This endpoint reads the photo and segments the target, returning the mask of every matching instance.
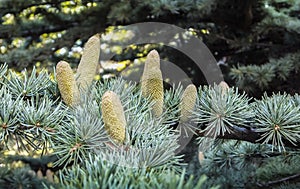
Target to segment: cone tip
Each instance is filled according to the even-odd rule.
[[[66,68],[70,69],[71,68],[68,62],[64,61],[59,61],[56,66],[56,69],[66,69]]]
[[[89,38],[87,44],[89,42],[100,43],[100,35],[98,34],[96,34],[94,35]]]
[[[157,57],[159,57],[159,54],[157,50],[154,49],[152,50],[148,53],[148,56]]]
[[[194,84],[190,84],[185,88],[191,90],[195,90],[196,92],[197,89],[195,85]]]
[[[225,89],[229,89],[229,88],[228,84],[224,81],[221,81],[219,84],[219,86]]]

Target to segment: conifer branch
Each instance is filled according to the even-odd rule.
[[[256,184],[260,187],[269,187],[280,184],[281,183],[287,182],[298,179],[300,178],[300,174],[296,174],[286,177],[276,180],[271,181],[264,183],[258,183]]]
[[[295,52],[293,53],[288,53],[283,57],[276,59],[273,58],[269,60],[270,61],[260,66],[256,65],[239,66],[231,68],[229,75],[236,83],[237,87],[248,92],[252,91],[256,88],[257,84],[261,90],[268,89],[272,83],[279,80],[286,81],[290,77],[292,73],[298,73],[300,69],[299,59],[300,59],[300,52]]]
[[[226,132],[222,135],[219,135],[215,138],[220,139],[237,140],[241,141],[245,141],[258,144],[262,144],[262,141],[258,140],[262,138],[263,133],[257,131],[257,129],[250,128],[246,128],[234,126],[231,129],[232,132]],[[292,147],[290,148],[300,149],[300,141],[294,144],[289,141],[285,139],[283,139],[283,143],[285,147]],[[196,133],[198,137],[206,137],[214,139],[214,137],[212,136],[207,135],[206,131],[196,130]],[[272,144],[272,141],[269,141],[268,144]]]

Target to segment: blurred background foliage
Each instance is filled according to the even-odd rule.
[[[261,96],[262,92],[267,90],[268,92],[284,90],[293,93],[299,90],[291,81],[300,80],[296,75],[299,68],[299,62],[300,24],[299,18],[300,2],[296,0],[171,0],[148,0],[144,1],[136,0],[125,1],[121,0],[74,0],[70,1],[62,0],[1,0],[0,5],[0,61],[8,63],[9,67],[20,72],[26,68],[30,70],[35,66],[39,68],[46,68],[51,72],[58,61],[65,60],[71,63],[74,69],[79,62],[83,45],[90,36],[97,33],[102,34],[101,52],[102,56],[106,53],[112,53],[116,55],[109,61],[103,61],[99,63],[99,75],[97,79],[117,75],[124,70],[134,71],[133,66],[139,65],[149,50],[154,48],[158,49],[162,59],[173,62],[185,71],[195,84],[202,84],[206,82],[201,73],[189,58],[172,48],[168,48],[162,44],[133,45],[123,48],[117,45],[132,37],[131,31],[123,30],[121,26],[141,22],[161,22],[175,25],[184,28],[191,34],[196,36],[204,42],[215,57],[223,72],[226,81],[257,97]],[[284,66],[277,63],[283,59]],[[274,67],[276,63],[280,65]]]

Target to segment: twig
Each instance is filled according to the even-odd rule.
[[[234,132],[229,133],[227,132],[222,135],[217,136],[218,139],[230,139],[243,141],[247,141],[253,143],[262,143],[262,142],[258,140],[262,138],[262,136],[263,132],[259,132],[254,128],[247,128],[235,126],[232,126],[231,129]],[[283,139],[283,144],[284,142],[285,147],[300,148],[300,142],[295,143],[295,145],[290,142],[290,141]],[[204,131],[198,130],[196,132],[198,136],[207,137],[213,137],[211,136],[207,136]],[[269,144],[272,144],[272,141],[269,141]]]
[[[267,187],[278,184],[284,182],[299,178],[300,178],[300,173],[298,174],[293,175],[286,177],[282,178],[282,179],[271,181],[264,183],[258,183],[256,184],[260,187]]]

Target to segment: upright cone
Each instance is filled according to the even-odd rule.
[[[77,78],[76,82],[81,89],[86,90],[91,84],[94,78],[96,73],[97,65],[99,64],[100,48],[100,39],[98,35],[94,35],[88,40],[84,47],[83,53],[80,62],[78,66],[76,78]]]
[[[141,83],[141,89],[143,96],[146,96],[145,92],[146,90],[145,82],[143,82],[147,80],[147,78],[149,70],[154,69],[160,69],[160,58],[158,52],[155,50],[153,50],[148,53],[144,67],[143,76],[142,74]]]
[[[180,105],[180,121],[183,122],[187,122],[192,114],[192,110],[193,111],[196,104],[197,96],[197,89],[195,85],[191,84],[189,85],[188,85],[183,94],[182,97]]]
[[[221,81],[218,86],[221,88],[223,96],[229,89],[229,86],[228,85],[225,81]]]
[[[155,117],[159,117],[163,112],[164,91],[163,90],[163,81],[162,74],[160,68],[160,58],[158,53],[156,50],[152,50],[147,56],[143,74],[141,80],[141,91],[143,96],[150,99],[154,104],[153,103],[152,111]]]
[[[125,135],[126,121],[123,107],[122,105],[118,95],[112,91],[108,91],[103,94],[101,107],[102,115],[105,126],[105,128],[113,140],[119,143],[123,143],[125,140],[126,133]]]
[[[160,70],[161,69],[149,69],[147,73],[147,78],[144,82],[145,86],[144,96],[148,98],[148,96],[153,103],[154,103],[152,109],[153,113],[155,117],[159,117],[163,112],[163,102],[164,98],[163,85],[163,81],[162,74]]]
[[[75,80],[73,72],[70,66],[67,62],[63,61],[61,61],[57,64],[56,69],[56,76],[59,90],[61,94],[63,100],[67,105],[72,106],[73,106],[79,103],[80,99],[79,91],[78,90]]]
[[[145,64],[144,71],[148,69],[156,68],[160,68],[160,58],[158,52],[155,50],[153,50],[149,52],[147,56]]]

